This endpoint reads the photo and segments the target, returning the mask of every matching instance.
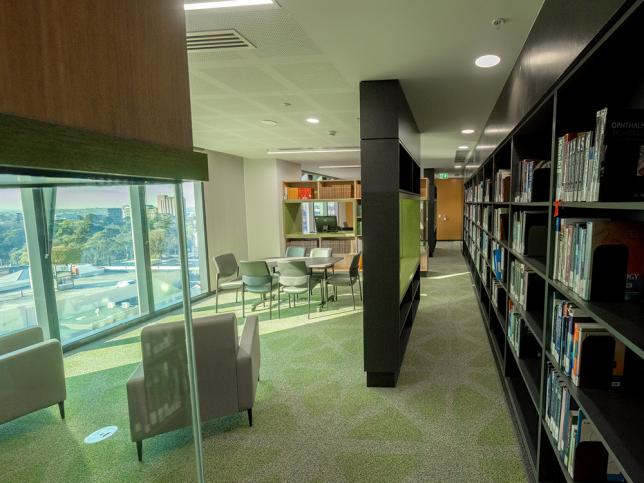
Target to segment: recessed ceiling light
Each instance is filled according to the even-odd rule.
[[[493,67],[499,64],[501,60],[499,56],[492,54],[489,54],[478,57],[475,61],[476,66],[483,68],[488,68]]]
[[[219,0],[221,1],[216,1],[193,3],[188,3],[184,4],[184,10],[196,10],[213,9],[224,8],[239,7],[263,5],[272,5],[274,0]]]
[[[319,119],[314,117],[310,117],[306,119],[306,122],[312,124],[319,124]]]
[[[465,150],[470,148],[466,145],[465,145],[458,146],[457,150]]]
[[[471,134],[475,132],[474,129],[464,129],[460,132],[463,134]]]
[[[362,166],[358,165],[328,165],[324,166],[319,166],[318,169],[335,169],[354,168],[359,168]]]
[[[300,148],[286,149],[268,150],[267,154],[271,155],[288,154],[299,154],[322,153],[335,153],[356,152],[360,152],[360,147],[340,147],[338,148]]]
[[[278,123],[277,122],[273,120],[268,120],[269,119],[265,120],[261,120],[260,122],[265,125],[270,126],[277,126]]]
[[[454,168],[459,169],[463,167],[460,165],[455,165]]]

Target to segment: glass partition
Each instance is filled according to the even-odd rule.
[[[104,187],[56,187],[51,258],[61,339],[66,342],[114,325],[128,321],[140,315],[137,290],[136,263],[134,258],[133,239],[130,211],[129,190],[127,186]]]
[[[5,189],[0,192],[2,201],[0,205],[0,336],[4,333],[30,326],[37,325],[33,292],[31,285],[30,274],[25,232],[24,217],[22,208],[20,190],[15,189]]]

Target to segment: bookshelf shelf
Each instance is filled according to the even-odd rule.
[[[496,137],[493,151],[473,151],[471,158],[478,167],[466,181],[463,254],[469,269],[490,344],[525,453],[529,456],[528,469],[538,481],[574,482],[557,445],[580,449],[566,431],[581,430],[572,413],[578,407],[584,418],[585,430],[595,442],[583,457],[598,451],[601,458],[608,453],[609,463],[602,478],[603,459],[596,459],[592,481],[605,481],[619,471],[626,482],[644,482],[644,294],[640,286],[644,229],[644,177],[635,170],[639,159],[629,145],[644,145],[644,129],[640,129],[644,106],[644,69],[625,61],[626,52],[644,52],[641,27],[644,23],[644,0],[636,0],[601,22],[608,23],[592,41],[592,47],[582,51],[563,76],[556,79],[539,100],[533,99],[523,119],[495,119],[495,124],[513,126],[507,133]],[[583,375],[577,388],[549,352],[552,337],[562,340],[561,323],[568,323],[569,342],[562,349]],[[554,295],[578,310],[560,316],[557,332],[552,321]],[[590,285],[591,300],[585,300],[554,277],[560,277],[564,266],[579,291]],[[565,430],[560,444],[548,429],[550,416]],[[627,126],[635,140],[615,134],[621,125]],[[527,307],[518,303],[517,294],[527,295]],[[571,405],[562,404],[567,393],[560,388],[567,387]],[[610,386],[610,378],[621,381],[619,387]],[[504,272],[499,281],[492,267]],[[571,324],[570,314],[581,317]],[[603,88],[596,89],[599,74]],[[508,292],[511,279],[515,295]],[[631,123],[627,116],[641,116]],[[591,335],[600,336],[584,345]]]

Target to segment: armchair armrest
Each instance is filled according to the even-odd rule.
[[[132,441],[140,441],[146,438],[149,427],[145,387],[145,379],[144,374],[143,365],[141,362],[137,367],[128,380],[126,385],[131,435]]]
[[[0,424],[37,410],[42,409],[65,400],[66,396],[65,378],[61,345],[58,340],[51,339],[0,356]]]
[[[37,326],[20,329],[8,333],[0,337],[0,355],[9,353],[19,349],[27,347],[38,343],[44,340],[42,328]]]
[[[246,318],[239,344],[237,356],[237,372],[239,409],[242,410],[252,408],[254,403],[260,367],[260,349],[258,317],[254,315]]]

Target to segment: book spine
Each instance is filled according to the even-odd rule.
[[[557,153],[556,176],[556,200],[561,200],[562,194],[562,185],[563,163],[563,155],[564,143],[565,137],[559,137],[557,141]]]

